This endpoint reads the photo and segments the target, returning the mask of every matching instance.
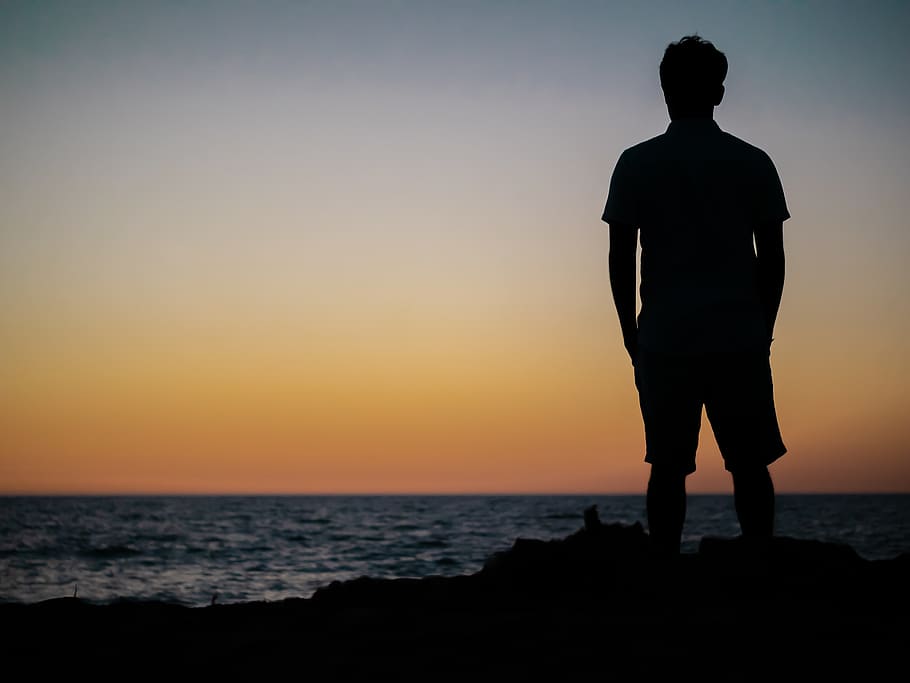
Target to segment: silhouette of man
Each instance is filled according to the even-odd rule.
[[[770,540],[774,530],[775,493],[768,466],[786,452],[775,411],[770,363],[770,348],[784,283],[783,222],[790,217],[776,167],[765,152],[720,129],[712,115],[722,100],[728,65],[725,55],[699,36],[687,36],[667,46],[658,71],[671,123],[665,133],[624,150],[615,166],[602,219],[609,224],[609,268],[611,288],[625,346],[632,361],[645,432],[646,462],[651,465],[646,498],[649,533],[655,552],[678,555],[686,513],[686,477],[694,472],[702,410],[706,411],[727,471],[731,472],[736,513],[744,539]],[[636,250],[641,239],[640,310],[636,319]]]

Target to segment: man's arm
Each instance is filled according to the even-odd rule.
[[[762,225],[754,231],[755,238],[757,261],[757,271],[759,291],[768,333],[768,344],[772,341],[774,328],[781,300],[785,276],[785,258],[783,242],[783,222],[778,222]]]
[[[619,320],[625,347],[634,365],[636,360],[637,350],[636,287],[636,260],[638,233],[636,228],[628,225],[609,223],[609,275],[612,294]]]

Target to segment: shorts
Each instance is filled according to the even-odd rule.
[[[696,471],[696,457],[703,406],[727,469],[732,472],[741,467],[766,466],[781,457],[787,450],[782,440],[775,408],[769,351],[723,352],[695,354],[668,354],[639,350],[635,365],[635,378],[645,430],[646,446],[645,462],[676,469],[687,475]]]

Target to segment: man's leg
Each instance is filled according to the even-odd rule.
[[[658,554],[671,556],[680,554],[681,538],[686,515],[687,506],[685,480],[687,476],[676,468],[670,468],[652,465],[647,490],[646,501],[650,540],[652,548]]]
[[[646,461],[651,467],[646,497],[649,532],[652,548],[660,554],[679,555],[687,507],[686,494],[686,476],[695,471],[695,460],[703,407],[700,395],[699,358],[692,356],[652,353],[640,350],[636,368],[639,399],[645,429],[646,445]]]
[[[771,476],[766,466],[737,467],[731,472],[733,479],[735,509],[743,537],[756,540],[770,540],[774,532],[775,508],[775,493]]]
[[[775,510],[775,492],[768,466],[784,454],[787,450],[782,440],[776,414],[769,356],[766,351],[719,354],[711,365],[711,389],[705,406],[725,463],[725,468],[732,474],[735,506],[743,538],[770,539],[774,532]]]

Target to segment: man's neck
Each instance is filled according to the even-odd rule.
[[[705,121],[705,122],[714,120],[713,116],[709,115],[705,116],[695,115],[687,115],[685,116],[670,116],[671,122],[699,121]]]
[[[702,108],[689,110],[689,109],[676,110],[672,108],[668,108],[668,111],[671,121],[694,119],[704,119],[713,120],[714,107],[708,107],[706,108]]]

